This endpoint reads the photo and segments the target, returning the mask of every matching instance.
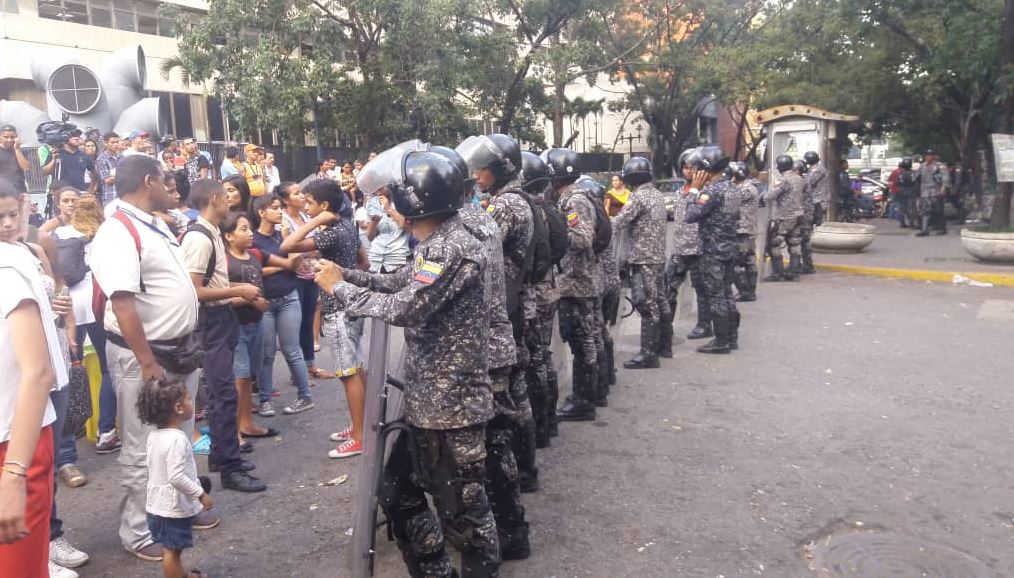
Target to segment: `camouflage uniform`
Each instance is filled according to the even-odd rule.
[[[598,367],[596,338],[599,328],[596,322],[598,306],[597,301],[600,291],[599,267],[592,246],[595,233],[595,210],[585,191],[574,183],[561,188],[558,206],[568,223],[569,248],[560,263],[561,270],[556,279],[559,297],[558,308],[560,335],[570,346],[573,356],[573,371],[572,398],[576,405],[590,404],[595,398],[598,381]]]
[[[707,185],[687,202],[686,217],[687,222],[698,223],[702,252],[700,266],[707,293],[716,335],[721,335],[719,324],[728,324],[728,332],[733,335],[739,318],[732,292],[733,265],[737,252],[737,230],[740,214],[739,194],[736,186],[729,179],[722,179]]]
[[[486,426],[486,440],[485,485],[499,534],[501,549],[506,550],[513,544],[527,543],[528,525],[525,520],[525,510],[521,503],[517,463],[512,446],[515,424],[519,418],[519,410],[509,391],[511,372],[517,358],[512,326],[507,314],[502,239],[499,227],[490,215],[473,205],[467,205],[458,211],[464,228],[484,245],[489,261],[484,277],[486,302],[490,312],[489,364],[493,393],[495,416]]]
[[[621,293],[621,277],[615,249],[616,235],[610,239],[610,243],[606,250],[595,256],[600,266],[597,271],[601,288],[596,315],[597,334],[596,339],[597,356],[599,369],[595,400],[598,405],[605,406],[610,387],[615,381],[615,372],[614,343],[608,327],[615,324]]]
[[[514,180],[493,191],[487,210],[499,227],[503,237],[504,268],[507,291],[507,311],[512,325],[517,355],[517,362],[510,371],[509,384],[509,394],[518,410],[514,420],[515,434],[512,440],[522,485],[532,485],[539,474],[535,463],[535,430],[526,382],[526,370],[529,362],[525,336],[525,326],[523,300],[524,282],[531,268],[533,254],[532,239],[534,232],[533,213],[519,182]]]
[[[898,197],[901,205],[902,217],[902,222],[908,226],[914,228],[920,223],[918,211],[918,189],[919,185],[916,179],[916,173],[909,169],[902,169],[898,175],[897,181],[899,189]]]
[[[339,307],[352,317],[375,317],[405,328],[405,419],[413,435],[400,436],[384,474],[381,502],[411,575],[448,577],[456,575],[444,546],[444,535],[462,552],[462,576],[497,576],[500,556],[497,530],[483,484],[485,456],[485,424],[494,417],[493,398],[488,370],[490,324],[485,292],[487,260],[485,248],[463,228],[460,218],[452,215],[416,247],[416,262],[387,275],[345,270],[346,283],[339,283],[333,291]],[[432,494],[440,522],[427,504],[426,493]],[[409,444],[413,444],[417,460],[414,469]]]
[[[919,167],[918,176],[920,191],[919,207],[921,219],[921,229],[923,234],[929,234],[930,227],[946,234],[947,230],[946,220],[944,216],[944,204],[947,191],[950,187],[950,176],[946,166],[938,162],[924,163]]]
[[[629,201],[612,220],[613,232],[629,230],[631,234],[628,261],[630,268],[631,302],[641,318],[641,357],[657,358],[662,311],[669,305],[663,294],[663,266],[665,262],[666,234],[666,209],[662,195],[650,182],[639,186],[630,194]]]
[[[791,260],[796,261],[800,259],[800,249],[802,228],[805,181],[793,171],[786,171],[764,196],[766,201],[773,203],[772,219],[768,226],[768,239],[766,252],[771,259],[776,273],[781,270],[783,261],[782,248],[787,245]],[[790,273],[794,271],[791,265]]]
[[[802,267],[800,272],[807,273],[812,273],[814,270],[810,242],[812,234],[815,211],[814,198],[813,190],[808,179],[804,177],[802,180],[804,185],[803,204],[803,211],[804,213],[800,228],[801,232],[800,236],[801,238],[800,246]]]
[[[814,204],[813,227],[817,227],[823,224],[831,197],[830,182],[826,169],[821,162],[811,166],[807,175],[807,180],[812,191]]]
[[[679,289],[690,273],[692,285],[695,290],[698,310],[697,325],[703,327],[711,327],[710,306],[698,264],[701,250],[697,223],[687,223],[685,219],[687,204],[685,200],[688,195],[688,189],[682,193],[682,199],[677,199],[673,209],[675,227],[673,252],[665,266],[664,272],[666,308],[662,312],[662,320],[660,334],[660,353],[671,357],[673,334],[673,323],[677,309],[677,298]]]
[[[740,295],[740,300],[751,300],[755,298],[758,275],[756,249],[757,217],[759,194],[755,186],[748,179],[738,184],[740,204],[740,217],[737,227],[737,256],[735,262],[735,283]]]

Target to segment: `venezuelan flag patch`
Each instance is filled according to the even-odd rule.
[[[437,280],[442,273],[443,267],[436,263],[429,261],[424,261],[421,265],[417,266],[414,280],[426,284],[431,284]]]
[[[699,204],[706,204],[710,198],[709,194],[704,193],[700,193],[698,197],[697,202]]]
[[[567,215],[568,227],[576,227],[579,223],[579,218],[577,212],[572,212]]]

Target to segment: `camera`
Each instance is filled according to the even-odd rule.
[[[47,121],[39,125],[36,129],[36,134],[39,142],[54,148],[58,148],[68,141],[72,133],[77,130],[77,125],[63,121]]]

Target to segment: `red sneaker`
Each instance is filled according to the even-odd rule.
[[[354,440],[350,439],[337,446],[336,449],[329,451],[328,457],[334,459],[338,459],[356,456],[361,454],[362,452],[361,444]]]

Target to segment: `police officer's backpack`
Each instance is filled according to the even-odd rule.
[[[612,238],[612,227],[610,218],[605,211],[603,203],[589,192],[585,195],[591,203],[595,211],[595,219],[594,238],[592,244],[593,251],[597,255],[602,253],[608,249]]]
[[[533,214],[533,235],[532,239],[533,255],[533,264],[527,280],[531,283],[537,283],[543,281],[549,273],[552,267],[560,261],[566,253],[569,243],[566,220],[556,207],[544,201],[541,197],[531,196],[527,194],[523,195],[528,202]]]

